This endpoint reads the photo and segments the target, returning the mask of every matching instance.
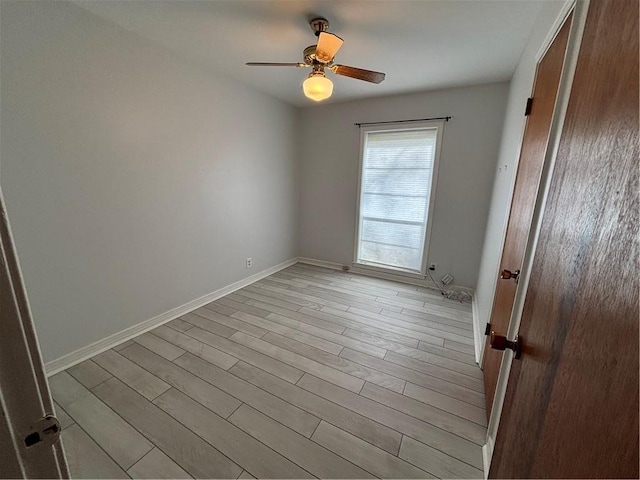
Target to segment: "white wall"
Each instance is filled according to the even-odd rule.
[[[350,265],[353,260],[356,212],[360,133],[354,123],[448,116],[454,117],[445,125],[428,261],[438,263],[437,278],[447,272],[453,273],[457,285],[475,287],[496,162],[498,155],[508,88],[508,83],[494,84],[356,101],[303,109],[300,116],[300,210],[300,254],[304,257]]]
[[[1,7],[1,182],[45,362],[58,357],[274,265],[297,256],[297,202],[295,137],[296,111],[277,100],[182,61],[134,35],[106,23],[77,6],[63,2],[2,2]],[[253,256],[253,270],[244,269],[247,256]]]
[[[493,182],[493,190],[483,247],[476,291],[477,313],[476,334],[483,339],[484,325],[489,322],[492,307],[507,221],[519,158],[520,147],[524,132],[525,120],[524,111],[527,98],[531,95],[537,61],[536,56],[543,44],[563,6],[563,1],[550,1],[545,3],[536,21],[534,28],[510,83],[508,104],[506,113],[499,158]],[[476,346],[478,359],[482,342]]]

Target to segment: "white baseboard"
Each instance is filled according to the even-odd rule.
[[[274,266],[227,286],[193,300],[173,309],[125,329],[84,347],[62,356],[45,364],[45,370],[48,377],[72,366],[118,345],[139,335],[177,318],[246,286],[292,265],[298,262],[298,258],[294,258]]]
[[[422,287],[435,290],[440,291],[439,287],[432,282],[428,277],[424,278],[419,278],[385,272],[371,268],[364,268],[356,265],[349,266],[348,273],[390,280]],[[298,257],[298,262],[306,264],[328,268],[338,270],[343,270],[343,264],[305,257]],[[449,285],[445,288],[449,290],[463,291],[468,293],[475,298],[473,289],[466,287],[455,285]]]
[[[489,445],[489,441],[482,446],[483,466],[484,480],[488,479],[489,471],[490,467],[493,448]]]
[[[343,264],[321,260],[314,259],[305,257],[298,257],[297,259],[298,263],[302,263],[316,266],[328,268],[336,270],[343,270]]]
[[[472,301],[472,312],[474,339],[474,346],[476,363],[482,367],[483,355],[484,353],[485,337],[481,322],[478,304],[477,303],[477,298],[474,294]]]

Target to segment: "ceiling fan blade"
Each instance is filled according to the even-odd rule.
[[[304,63],[297,62],[293,63],[267,62],[247,62],[246,65],[249,66],[266,66],[289,67],[308,67],[311,66]]]
[[[316,59],[323,63],[327,63],[331,61],[343,44],[343,40],[336,35],[325,32],[321,32],[318,41],[316,49]]]
[[[343,65],[334,65],[330,67],[330,68],[333,73],[344,76],[369,82],[379,84],[386,78],[384,73],[367,70]]]

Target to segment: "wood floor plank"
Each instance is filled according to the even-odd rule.
[[[244,298],[246,298],[245,302],[237,302],[229,299],[226,296],[215,301],[218,303],[228,307],[236,311],[244,311],[260,317],[266,316],[270,311],[250,305],[246,303],[250,298],[242,296]]]
[[[286,338],[271,332],[262,338],[265,341],[308,358],[332,368],[400,393],[404,390],[405,381],[396,377],[378,371],[335,355],[298,342],[289,338]]]
[[[306,357],[274,345],[263,340],[254,338],[240,332],[238,332],[230,338],[239,344],[254,350],[298,369],[304,372],[310,373],[352,391],[357,392],[361,389],[365,381],[325,365]]]
[[[295,277],[294,280],[302,280],[307,287],[320,288],[329,291],[337,292],[339,294],[348,294],[362,302],[369,302],[375,305],[375,299],[378,297],[374,294],[370,294],[358,289],[356,285],[350,289],[347,283],[346,287],[342,285],[336,284],[332,281],[323,282],[316,278],[311,280],[303,277]],[[383,308],[381,304],[379,308]]]
[[[149,371],[170,385],[186,394],[212,411],[226,419],[234,411],[240,406],[241,401],[231,395],[183,369],[139,345],[135,345],[121,351],[122,355],[143,368]]]
[[[187,322],[184,321],[179,318],[177,318],[167,323],[166,325],[177,331],[183,332],[193,327],[192,326],[192,325]]]
[[[281,308],[279,312],[275,310],[265,318],[274,320],[274,314],[278,316],[276,318],[284,317],[288,319],[294,320],[300,324],[306,324],[310,326],[331,332],[331,333],[340,334],[345,330],[344,326],[338,324],[323,320],[317,317],[298,312],[288,311]],[[300,327],[295,326],[293,327],[303,331],[307,331],[316,334],[312,331],[306,330],[303,329],[304,325],[300,325]],[[320,336],[320,333],[315,335]]]
[[[364,311],[351,307],[349,312],[363,317],[399,327],[412,332],[414,336],[417,332],[431,336],[455,341],[459,343],[464,343],[469,341],[473,342],[473,332],[468,330],[456,328],[454,333],[422,324],[423,323],[413,323],[391,317]],[[329,306],[323,311],[329,311]]]
[[[276,322],[307,333],[316,337],[320,337],[340,346],[352,348],[354,350],[363,352],[383,359],[386,354],[386,350],[367,343],[332,332],[295,320],[283,315],[275,314],[271,314],[266,318]]]
[[[415,348],[418,344],[418,339],[406,335],[412,335],[409,331],[402,334],[396,333],[386,328],[380,328],[377,323],[373,326],[373,322],[368,322],[360,316],[360,322],[328,313],[322,310],[318,311],[302,308],[300,313],[344,326],[344,327],[362,331],[389,339],[395,342],[404,344]],[[444,345],[444,339],[439,339],[435,340],[431,339],[440,345]]]
[[[96,479],[129,478],[123,469],[113,460],[77,425],[74,425],[62,431],[61,436],[71,477],[80,479],[87,478]]]
[[[53,396],[80,427],[90,435],[118,464],[122,468],[126,470],[153,448],[153,445],[112,410],[72,377],[66,376],[64,382],[55,382],[51,384]],[[82,394],[72,397],[67,397],[61,394],[62,389],[74,390],[76,391],[85,390]]]
[[[290,290],[297,292],[310,294],[314,296],[326,299],[333,302],[338,302],[337,305],[341,305],[341,307],[336,306],[336,304],[329,304],[327,305],[339,309],[346,310],[350,307],[355,307],[376,313],[381,313],[381,307],[373,304],[373,302],[369,303],[357,300],[357,296],[345,294],[339,294],[338,292],[311,286],[306,287],[294,286],[289,286]]]
[[[472,317],[470,314],[445,308],[427,303],[422,307],[418,306],[404,307],[402,312],[410,315],[414,315],[419,317],[423,314],[432,314],[455,320],[464,317],[471,319]],[[402,306],[402,303],[386,298],[380,298],[379,303],[386,305]]]
[[[213,331],[209,326],[209,322],[213,322],[224,325],[247,334],[260,338],[267,333],[266,329],[252,325],[231,316],[228,316],[202,308],[194,311],[195,314],[207,320],[207,321],[194,320],[193,324],[205,330],[215,333],[215,328]],[[245,305],[245,307],[253,308],[252,307]],[[266,312],[267,316],[270,312]]]
[[[75,423],[73,419],[58,403],[54,401],[54,414],[59,421],[61,425],[61,429],[67,428]]]
[[[307,391],[295,385],[290,384],[260,369],[243,362],[238,362],[229,372],[277,396],[285,401],[329,422],[378,447],[392,454],[397,456],[401,438],[400,433],[355,412]]]
[[[153,448],[152,444],[118,415],[95,396],[91,395],[81,398],[66,406],[68,412],[74,419],[100,446],[104,450],[125,470],[129,468]]]
[[[395,409],[480,445],[484,445],[486,438],[486,412],[483,423],[475,422],[451,413],[447,410],[413,399],[415,398],[399,394],[377,386],[373,384],[367,383],[359,394],[366,397]],[[446,397],[453,401],[450,397]]]
[[[317,444],[263,415],[247,405],[242,405],[229,419],[232,423],[297,464],[312,474],[322,478],[373,478],[372,475]]]
[[[276,322],[273,322],[266,318],[262,318],[243,312],[235,312],[233,317],[253,325],[261,325],[270,332],[274,332],[286,337],[314,347],[336,355],[342,350],[343,346],[329,341],[294,328],[289,327]]]
[[[403,439],[400,454],[401,458],[419,467],[440,478],[473,479],[484,478],[483,471],[479,468],[475,468],[452,458],[443,457],[440,452],[409,437],[405,436]]]
[[[397,364],[426,374],[438,378],[460,385],[480,393],[484,393],[484,385],[482,376],[478,374],[479,369],[473,371],[475,375],[471,376],[452,369],[445,368],[435,363],[429,363],[410,357],[396,353],[397,352],[388,351],[384,359],[385,361]]]
[[[421,372],[373,357],[345,348],[339,355],[378,370],[398,377],[410,382],[444,394],[451,397],[479,406],[484,405],[484,397],[482,393],[467,388],[436,377],[431,376]]]
[[[222,337],[227,338],[234,334],[237,330],[211,321],[208,325],[209,331],[217,335]],[[197,323],[202,317],[193,313],[189,313],[182,316],[181,319],[196,326]]]
[[[134,341],[139,344],[170,361],[174,360],[185,353],[186,351],[156,336],[152,332],[148,332],[135,338]]]
[[[324,303],[320,303],[309,300],[303,296],[294,292],[279,289],[266,285],[258,283],[245,287],[246,291],[251,291],[251,292],[267,296],[285,301],[299,306],[299,307],[303,306],[309,308],[319,309],[324,304],[328,302],[321,300]]]
[[[95,362],[148,399],[152,400],[171,387],[166,383],[116,352],[109,350],[93,357]]]
[[[270,313],[276,313],[281,315],[285,315],[289,313],[296,314],[297,312],[283,308],[270,304],[265,303],[261,301],[250,298],[244,303],[248,306],[253,306],[262,310],[268,311]],[[330,328],[325,329],[332,329],[342,331],[342,327],[335,325],[331,325]],[[309,320],[315,320],[312,318],[306,318]]]
[[[475,353],[474,347],[466,344],[462,344],[449,340],[445,340],[445,348],[455,350],[472,355],[476,354]]]
[[[94,388],[94,393],[126,420],[155,444],[159,448],[190,475],[197,478],[236,478],[242,472],[241,468],[175,419],[117,379],[112,378]]]
[[[403,395],[436,407],[458,416],[469,420],[483,426],[487,425],[486,411],[484,405],[481,406],[475,405],[449,397],[438,392],[408,382]]]
[[[374,420],[437,449],[443,457],[451,457],[451,461],[464,462],[482,468],[482,458],[481,447],[467,440],[446,431],[362,396],[353,393],[305,373],[298,385],[302,388],[358,412]]]
[[[119,344],[112,348],[113,350],[118,351],[131,345],[132,343],[133,345],[133,340],[128,340],[124,342]]]
[[[164,326],[159,326],[151,332],[165,340],[178,346],[186,351],[198,356],[211,363],[223,369],[227,369],[234,365],[238,360],[237,358],[200,341],[185,334]],[[194,329],[193,325],[189,324],[189,330]]]
[[[239,303],[243,303],[246,299],[247,298],[235,293],[231,293],[222,298],[228,298],[228,299]]]
[[[360,283],[351,281],[351,279],[340,278],[340,276],[334,275],[334,278],[331,284],[332,285],[360,292],[378,297],[382,296],[383,297],[397,298],[399,291],[395,285],[393,288],[382,287],[369,284]],[[424,302],[420,302],[421,305]]]
[[[349,281],[361,283],[368,285],[372,285],[399,291],[407,291],[412,292],[417,291],[419,287],[415,285],[408,284],[404,284],[391,280],[361,275],[356,274],[351,277]]]
[[[458,370],[454,367],[460,363],[466,365],[465,370],[470,372],[469,367],[480,370],[474,356],[446,348],[430,344],[423,343],[421,347],[417,348],[412,348],[397,344],[391,343],[388,349],[397,353],[428,362],[432,355],[444,359],[448,359],[459,363],[453,363],[445,362],[440,366],[450,365],[452,370]],[[422,352],[425,352],[429,355],[423,355]]]
[[[207,382],[227,392],[243,402],[305,436],[310,437],[320,421],[316,416],[287,402],[250,382],[244,380],[212,365],[194,356],[187,354],[176,361],[177,364]]]
[[[399,346],[406,348],[414,348],[387,339],[386,336],[381,336],[375,335],[363,330],[358,330],[347,328],[343,334],[343,336],[351,338],[365,344],[374,346],[385,352],[385,356],[388,349],[394,351]],[[349,347],[355,350],[371,355],[371,353],[361,349]],[[380,358],[384,358],[384,356],[380,357],[379,355],[372,355]],[[380,334],[384,335],[384,333]]]
[[[82,397],[91,396],[91,391],[86,388],[66,371],[63,371],[48,378],[49,388],[50,388],[53,399],[64,408],[66,406]]]
[[[297,272],[286,277],[291,283],[290,289],[295,288],[294,284],[306,291],[316,291],[328,294],[330,299],[349,305],[349,302],[356,302],[352,306],[376,312],[380,312],[382,305],[374,301],[379,292],[366,290],[369,286],[352,282],[350,278],[341,278],[344,274],[332,275],[316,275],[305,273]],[[388,308],[395,311],[400,312],[403,308],[389,305]]]
[[[289,460],[265,445],[231,423],[214,414],[175,389],[171,389],[156,399],[154,403],[204,439],[222,453],[249,472],[260,478],[314,478],[310,474]]]
[[[194,338],[234,356],[235,358],[260,367],[292,383],[296,383],[304,372],[287,364],[233,341],[223,338],[204,330],[195,327],[185,333]],[[240,335],[246,335],[239,332],[236,333]],[[246,337],[255,338],[249,336]]]
[[[343,310],[347,310],[348,306],[325,298],[307,293],[308,291],[304,289],[297,289],[293,290],[279,285],[273,286],[261,281],[254,284],[255,285],[269,291],[284,295],[288,298],[296,298],[309,303],[304,305],[310,308],[319,305],[330,306],[337,309]]]
[[[386,309],[384,309],[379,313],[384,316],[393,318],[407,322],[417,324],[428,326],[439,330],[448,331],[454,333],[469,332],[473,333],[473,327],[471,319],[465,318],[454,320],[439,316],[425,313],[420,316],[415,316],[404,314],[400,312],[393,311]]]
[[[130,477],[134,479],[189,479],[193,478],[160,450],[158,448],[154,448],[127,471]]]
[[[262,292],[255,292],[251,290],[247,290],[246,288],[238,291],[244,296],[283,308],[295,311],[299,309],[301,305],[287,301],[285,301],[270,295],[266,295]]]
[[[422,356],[422,352],[427,352],[443,359],[453,360],[475,368],[478,368],[475,362],[475,358],[466,354],[450,350],[440,346],[429,344],[423,344],[423,348],[419,350],[415,347],[411,347],[388,340],[385,338],[370,334],[360,330],[346,329],[343,336],[359,340],[366,344],[374,345],[391,351],[422,360],[430,357]],[[370,354],[366,351],[350,347],[350,348]],[[443,362],[438,361],[437,365]],[[451,366],[457,364],[447,364]],[[446,360],[442,365],[446,364]],[[456,370],[454,367],[450,369]]]
[[[463,303],[459,301],[448,298],[439,294],[435,297],[432,293],[414,292],[399,292],[397,296],[401,297],[412,298],[417,300],[424,299],[425,304],[428,304],[438,306],[442,306],[450,310],[456,310],[465,314],[465,316],[472,315],[472,308],[471,303]]]
[[[112,375],[94,362],[89,359],[70,368],[66,371],[70,374],[84,386],[89,389],[110,378]]]
[[[358,466],[380,478],[436,478],[404,461],[322,420],[311,439],[333,452],[345,458]]]
[[[237,311],[236,309],[228,307],[219,303],[216,301],[212,302],[210,302],[210,303],[203,306],[202,308],[220,313],[224,315],[230,315]]]

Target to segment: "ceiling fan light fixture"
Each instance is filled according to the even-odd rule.
[[[330,79],[326,78],[323,72],[313,71],[303,83],[303,90],[306,97],[318,102],[327,99],[332,95],[333,87],[333,83]]]

